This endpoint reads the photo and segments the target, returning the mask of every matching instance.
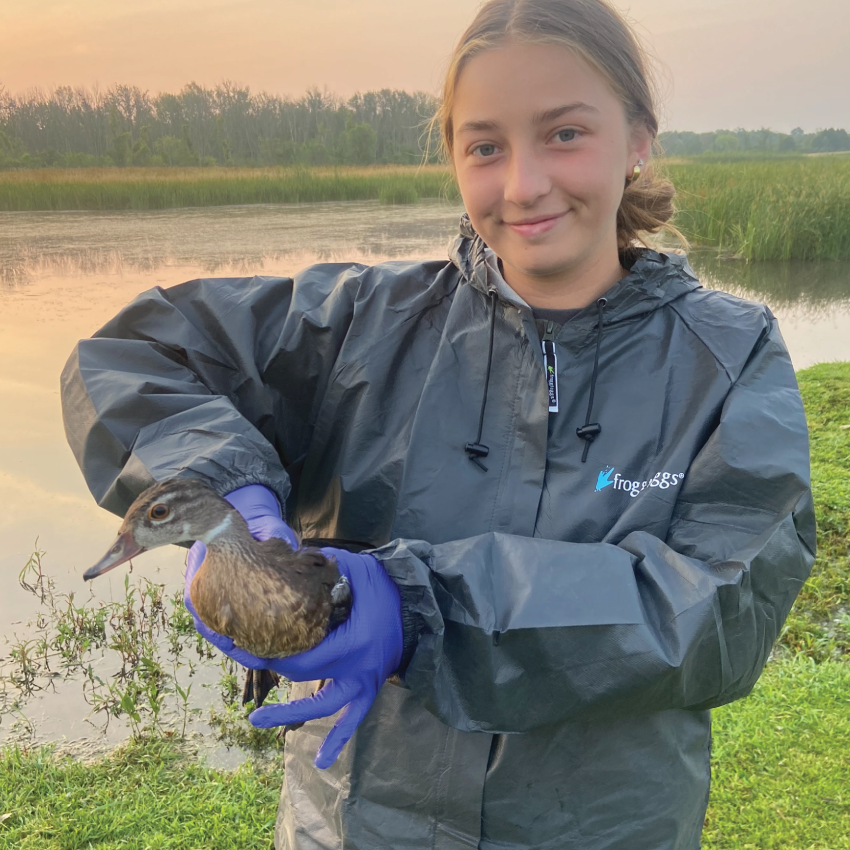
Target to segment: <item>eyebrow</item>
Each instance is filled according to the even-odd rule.
[[[544,124],[558,119],[569,113],[578,112],[599,113],[598,109],[588,104],[581,102],[576,102],[535,113],[532,120],[536,124]],[[500,129],[498,122],[489,120],[466,122],[457,129],[456,133],[486,131]]]

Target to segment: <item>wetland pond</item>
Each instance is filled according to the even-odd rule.
[[[138,293],[157,285],[165,287],[199,276],[288,275],[317,261],[357,261],[372,264],[389,259],[432,259],[444,257],[463,209],[449,202],[422,201],[415,205],[390,207],[371,202],[213,208],[134,212],[80,212],[0,213],[0,505],[0,674],[14,666],[14,649],[33,636],[44,604],[19,585],[18,576],[38,543],[45,572],[54,579],[56,594],[75,594],[74,605],[125,599],[124,571],[118,570],[91,585],[82,584],[82,572],[99,558],[117,530],[118,519],[95,506],[64,438],[59,399],[59,375],[76,341],[92,334]],[[704,285],[767,303],[776,314],[797,370],[821,361],[850,360],[850,267],[841,262],[752,264],[720,259],[712,252],[694,252],[690,261]],[[0,740],[55,741],[81,753],[114,744],[128,734],[124,716],[107,725],[85,718],[93,711],[78,682],[52,670],[50,685],[17,706],[7,677],[0,684]],[[182,587],[183,550],[172,547],[141,558],[134,566],[133,581],[146,577],[172,592]],[[199,662],[191,671],[194,681],[209,687],[205,698],[193,694],[192,704],[213,704],[220,668]],[[219,748],[211,750],[214,763],[228,764],[238,757]],[[99,675],[104,679],[114,675],[114,658],[103,657]],[[205,724],[195,718],[196,734],[205,734]]]

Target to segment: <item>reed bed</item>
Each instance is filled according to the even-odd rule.
[[[318,168],[170,168],[48,169],[0,172],[0,210],[136,210],[247,204],[375,200],[387,204],[414,203],[420,198],[459,197],[449,169],[433,165]],[[676,224],[694,244],[716,246],[724,254],[751,260],[850,259],[850,155],[739,161],[670,160],[665,166],[678,191]]]
[[[667,170],[677,189],[677,225],[693,243],[715,246],[724,254],[751,260],[805,260],[844,259],[850,257],[850,156],[812,157],[789,160],[780,159],[744,162],[708,162],[690,161],[670,163]]]
[[[141,210],[245,204],[290,203],[377,200],[387,204],[414,203],[418,198],[457,197],[456,190],[447,169],[437,166],[388,166],[376,167],[231,169],[209,168],[46,169],[0,172],[0,211],[69,210]]]

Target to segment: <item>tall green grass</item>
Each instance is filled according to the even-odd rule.
[[[742,162],[701,162],[693,160],[670,163],[667,170],[676,187],[678,213],[674,222],[693,243],[716,246],[724,253],[750,260],[789,260],[842,259],[850,257],[850,157],[829,156]]]
[[[374,167],[234,169],[206,168],[48,169],[0,172],[0,210],[137,210],[245,204],[378,200],[385,204],[414,203],[418,198],[459,197],[449,170],[439,166],[388,166]],[[678,191],[676,224],[693,243],[718,247],[722,253],[752,260],[850,259],[850,155],[782,159],[729,161],[681,160],[669,162],[666,167]]]
[[[390,167],[366,168],[309,168],[229,169],[205,168],[159,169],[155,168],[40,170],[0,172],[0,211],[74,210],[140,210],[249,204],[321,202],[365,200],[379,200],[383,203],[414,203],[417,198],[458,197],[447,169],[432,166],[414,167]]]

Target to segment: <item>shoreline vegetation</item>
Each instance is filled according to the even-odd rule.
[[[47,169],[0,171],[0,211],[58,211],[153,210],[177,208],[261,204],[287,204],[376,200],[386,204],[410,204],[421,198],[445,198],[456,201],[458,195],[450,174],[444,167],[435,165],[411,166],[373,166],[230,168],[219,167]]]
[[[252,204],[288,204],[345,201],[378,201],[384,204],[411,204],[420,199],[460,199],[450,171],[441,165],[348,166],[244,168],[212,166],[208,167],[164,168],[147,167],[10,170],[0,172],[0,211],[144,210]],[[722,255],[747,260],[837,260],[850,258],[850,155],[784,156],[759,159],[732,154],[723,158],[658,159],[658,166],[669,175],[677,189],[677,214],[673,222],[695,246],[716,247]]]
[[[850,747],[850,554],[850,362],[819,364],[797,373],[810,427],[813,491],[818,525],[818,560],[788,619],[773,657],[750,697],[713,711],[712,789],[703,841],[704,850],[738,850],[742,847],[850,850],[847,752]],[[57,755],[54,747],[0,747],[0,850],[89,850],[93,847],[170,850],[189,847],[267,849],[271,844],[282,771],[281,758],[247,763],[233,771],[212,770],[178,731],[158,728],[150,695],[144,700],[141,685],[129,701],[126,679],[123,693],[99,680],[101,699],[96,704],[117,714],[129,708],[152,722],[111,755],[86,763]],[[44,646],[77,666],[85,666],[84,653],[98,642],[104,623],[115,621],[123,662],[154,669],[153,681],[161,693],[169,681],[149,650],[161,622],[173,643],[195,644],[196,637],[176,595],[173,606],[160,597],[141,595],[126,583],[127,599],[101,612],[81,610],[55,594],[37,556],[21,573],[22,582],[59,612],[57,643]],[[21,678],[33,685],[40,651],[32,651]],[[140,605],[146,616],[130,630],[124,605]],[[236,703],[236,682],[229,674],[230,701]],[[177,688],[186,717],[189,694]]]

